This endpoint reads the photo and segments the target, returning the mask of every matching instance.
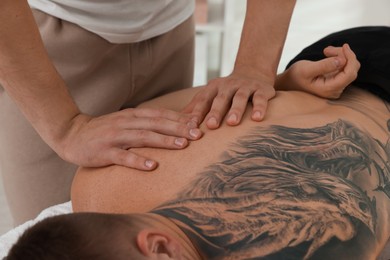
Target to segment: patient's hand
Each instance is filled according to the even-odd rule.
[[[335,99],[339,98],[346,87],[356,79],[360,64],[354,53],[350,48],[348,44],[344,44],[343,47],[336,47],[330,46],[324,49],[324,53],[327,58],[319,61],[314,61],[302,60],[295,63],[288,69],[278,76],[276,83],[276,89],[281,90],[301,90],[321,97]]]

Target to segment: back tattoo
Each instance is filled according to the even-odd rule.
[[[192,183],[173,200],[157,208],[153,212],[176,220],[179,226],[201,250],[205,259],[225,258],[230,259],[327,259],[331,256],[335,259],[341,259],[344,253],[352,259],[360,259],[375,246],[377,232],[383,232],[378,225],[378,209],[376,205],[378,199],[390,204],[390,141],[382,143],[346,121],[339,120],[324,126],[306,129],[277,126],[257,128],[234,144],[223,156],[223,160],[210,166],[200,174],[198,179]],[[345,252],[346,247],[352,249]]]

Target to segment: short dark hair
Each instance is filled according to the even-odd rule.
[[[87,260],[92,259],[110,260],[115,259],[134,259],[134,254],[139,254],[135,244],[135,240],[137,229],[129,216],[116,214],[82,213],[72,213],[48,218],[27,229],[25,233],[19,238],[17,242],[11,249],[5,260],[45,260],[54,259],[58,260],[83,259]]]

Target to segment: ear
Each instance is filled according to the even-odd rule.
[[[171,259],[177,259],[181,254],[181,247],[178,241],[177,241],[168,234],[162,231],[153,229],[143,229],[137,234],[136,241],[138,247],[143,255],[154,258],[158,259],[161,257],[167,257]]]

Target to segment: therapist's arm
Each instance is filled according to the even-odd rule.
[[[133,147],[160,147],[174,149],[184,148],[188,143],[188,139],[197,139],[200,135],[193,137],[189,133],[193,126],[187,126],[188,117],[175,112],[163,110],[141,109],[126,110],[102,117],[93,118],[80,112],[77,106],[68,92],[66,85],[52,64],[44,48],[38,29],[27,1],[23,0],[0,0],[0,83],[43,139],[52,148],[65,160],[83,166],[102,166],[112,164],[117,164],[149,171],[158,165],[152,160],[134,154],[126,149]]]
[[[252,98],[253,104],[252,119],[258,121],[262,120],[266,112],[268,102],[275,94],[274,84],[277,70],[292,14],[296,0],[248,0],[246,14],[240,44],[233,71],[229,76],[212,80],[208,84],[199,94],[194,97],[184,111],[191,114],[196,118],[198,122],[205,120],[207,126],[212,129],[218,128],[227,113],[227,123],[230,125],[238,125],[248,103]]]

